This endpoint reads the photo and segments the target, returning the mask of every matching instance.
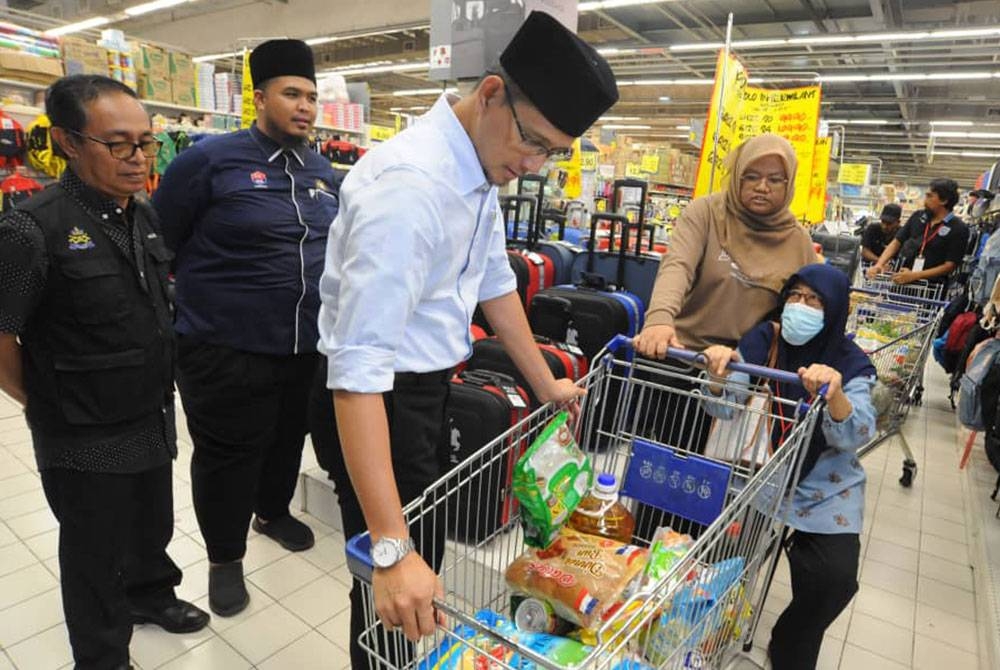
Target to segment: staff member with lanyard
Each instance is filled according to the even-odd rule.
[[[549,157],[566,157],[574,140],[619,98],[612,71],[602,56],[549,15],[535,10],[527,19],[500,57],[500,69],[483,77],[472,92],[460,99],[445,94],[417,124],[367,153],[344,180],[341,211],[331,230],[324,275],[320,287],[323,304],[320,314],[321,349],[328,358],[327,388],[332,389],[337,425],[331,425],[329,392],[325,393],[326,423],[314,422],[313,439],[320,449],[342,453],[343,463],[332,469],[346,537],[370,529],[373,541],[375,607],[386,627],[402,630],[411,641],[434,631],[432,599],[441,587],[435,573],[441,557],[444,522],[435,524],[436,536],[409,529],[400,508],[438,479],[445,407],[452,369],[471,354],[469,327],[477,303],[539,399],[573,406],[583,391],[565,379],[556,381],[544,363],[531,334],[506,255],[504,230],[497,199],[497,187],[541,167]],[[357,641],[365,620],[360,591],[356,584],[351,593],[351,655],[353,668],[368,667]]]
[[[210,560],[209,605],[218,616],[232,616],[243,610],[249,601],[242,570],[248,527],[254,514],[253,528],[293,552],[307,549],[315,543],[311,529],[288,512],[298,477],[305,432],[309,389],[320,358],[316,352],[319,299],[317,291],[327,234],[339,206],[333,167],[305,144],[317,114],[314,62],[310,47],[298,40],[273,40],[260,45],[249,55],[257,119],[250,129],[200,142],[179,155],[165,173],[154,197],[168,244],[177,251],[177,332],[179,336],[179,386],[194,447],[191,469],[194,506]]]
[[[174,587],[181,583],[181,572],[165,551],[173,533],[172,460],[177,455],[173,395],[174,349],[167,284],[169,258],[153,210],[133,195],[143,189],[150,164],[159,150],[147,113],[130,88],[106,76],[82,75],[60,78],[47,90],[45,104],[57,150],[70,164],[58,182],[4,214],[0,224],[0,388],[25,407],[45,497],[59,523],[59,559],[62,602],[76,670],[129,669],[129,646],[134,623],[154,623],[173,633],[196,632],[208,625],[208,614],[176,597]]]
[[[888,263],[899,253],[903,269],[891,276],[894,284],[909,284],[922,280],[946,288],[949,276],[963,262],[970,229],[952,212],[958,201],[958,185],[954,180],[940,178],[932,181],[925,195],[924,209],[913,214],[882,253],[875,264],[868,271],[868,277],[873,278],[884,271]]]

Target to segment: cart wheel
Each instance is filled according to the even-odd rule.
[[[923,386],[917,386],[914,391],[911,403],[915,406],[922,406],[922,397],[924,389]]]
[[[911,487],[914,476],[916,474],[917,466],[914,461],[907,459],[903,465],[903,472],[899,482],[903,487],[907,488]]]

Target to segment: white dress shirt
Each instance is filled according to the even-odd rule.
[[[432,372],[455,366],[471,355],[470,321],[477,304],[516,291],[516,281],[506,256],[504,228],[497,200],[497,189],[487,182],[473,144],[451,108],[451,100],[445,95],[412,127],[368,152],[352,169],[340,188],[340,210],[329,232],[324,273],[320,279],[319,350],[329,358],[327,386],[332,389],[374,394],[392,389],[395,372]]]

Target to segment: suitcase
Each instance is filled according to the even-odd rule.
[[[472,357],[466,361],[466,369],[471,371],[480,370],[489,370],[505,374],[513,378],[518,385],[526,391],[532,409],[542,406],[530,386],[498,339],[490,338],[474,342]],[[543,337],[536,336],[538,347],[548,367],[556,379],[568,378],[576,382],[588,373],[589,363],[580,348],[562,343],[558,343]]]
[[[534,250],[552,260],[553,281],[551,285],[567,284],[571,282],[571,272],[573,264],[578,256],[584,253],[580,247],[565,241],[566,229],[566,216],[554,210],[548,210],[542,214],[542,225],[553,224],[556,229],[558,240],[548,240],[539,235]]]
[[[528,397],[509,376],[487,371],[466,371],[452,379],[449,398],[446,406],[447,428],[447,448],[443,450],[445,471],[450,473],[454,467],[464,464],[458,472],[448,475],[451,480],[447,490],[460,489],[460,495],[447,507],[449,537],[460,542],[479,543],[490,537],[510,521],[515,511],[515,500],[510,490],[514,463],[528,443],[515,450],[506,444],[474,457],[482,448],[528,415]],[[521,434],[510,439],[524,439]]]
[[[843,235],[837,235],[814,232],[811,236],[813,241],[821,245],[822,253],[828,264],[841,270],[852,280],[856,272],[861,259],[861,241],[858,237]]]

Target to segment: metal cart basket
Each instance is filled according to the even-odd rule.
[[[645,584],[596,630],[596,642],[576,668],[639,670],[645,668],[721,668],[738,659],[744,644],[751,641],[766,593],[765,581],[778,557],[777,545],[784,531],[785,502],[798,477],[802,454],[814,429],[820,403],[809,405],[776,399],[765,386],[744,387],[750,398],[765,396],[767,401],[758,405],[715,398],[693,368],[683,369],[634,360],[625,338],[617,338],[595,360],[591,373],[579,382],[587,391],[576,426],[577,441],[598,472],[614,472],[622,483],[622,500],[631,505],[652,504],[689,524],[695,539],[689,550],[658,580]],[[365,602],[365,628],[359,639],[372,668],[558,668],[563,667],[523,642],[519,634],[503,634],[482,615],[487,609],[511,619],[511,590],[504,579],[507,567],[526,550],[511,487],[511,467],[559,410],[546,405],[446,474],[403,510],[415,539],[424,543],[421,553],[435,563],[446,595],[434,605],[447,619],[432,635],[413,645],[398,632],[387,632],[377,619],[371,585],[370,541],[366,533],[348,542],[348,564]],[[677,423],[702,411],[706,402],[728,403],[735,411],[728,428],[737,444],[764,422],[781,419],[793,425],[771,457],[759,459],[736,453],[729,459],[699,456],[703,436],[668,445],[663,439]],[[510,512],[502,525],[475,546],[452,539],[484,536],[468,527],[482,522],[481,508],[495,504]],[[755,384],[761,377],[797,384],[797,376],[756,366],[734,364],[732,368],[749,373]],[[651,534],[636,537],[635,545],[649,544]],[[680,357],[695,358],[694,353],[670,351]]]
[[[902,486],[909,488],[918,467],[901,428],[911,405],[921,404],[923,391],[923,372],[945,304],[924,294],[911,295],[892,290],[856,289],[851,291],[851,308],[846,329],[871,359],[876,368],[879,380],[873,393],[873,400],[879,417],[875,436],[858,451],[860,458],[894,435],[899,435],[904,453],[903,471],[900,480]],[[910,292],[919,293],[919,289],[913,288]]]

